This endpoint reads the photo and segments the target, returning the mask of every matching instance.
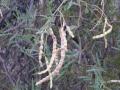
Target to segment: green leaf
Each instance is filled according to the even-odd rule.
[[[72,0],[68,3],[67,10],[68,10],[72,7],[73,3]]]
[[[89,10],[86,6],[85,10],[85,14],[88,14],[89,12]]]

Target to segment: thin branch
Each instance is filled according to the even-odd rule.
[[[7,68],[7,67],[4,61],[5,61],[0,55],[0,59],[3,65],[3,67],[7,76],[14,87],[15,85],[15,84],[12,78],[11,79],[11,75]]]
[[[17,25],[10,28],[4,31],[4,33],[7,33],[15,30],[21,26],[26,22],[24,21],[21,22],[17,24]]]

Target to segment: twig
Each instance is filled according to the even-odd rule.
[[[34,0],[30,0],[29,12],[30,11],[32,11]]]
[[[0,59],[3,65],[3,67],[5,71],[5,72],[13,86],[15,86],[15,84],[12,78],[11,79],[11,74],[10,74],[4,61],[5,61],[0,55]]]
[[[21,26],[26,22],[24,21],[21,22],[17,24],[17,25],[10,28],[4,31],[4,33],[7,33],[12,31],[15,30]]]

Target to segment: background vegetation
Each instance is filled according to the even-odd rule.
[[[69,90],[119,90],[120,88],[120,34],[120,0],[0,0],[0,90],[51,90]],[[46,79],[47,75],[50,77]],[[45,74],[43,70],[46,70]]]

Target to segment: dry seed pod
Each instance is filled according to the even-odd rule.
[[[74,37],[74,35],[72,31],[71,31],[69,26],[66,26],[66,30],[73,39]]]
[[[41,67],[43,66],[42,63],[41,58],[42,60],[43,49],[44,39],[43,41],[44,35],[42,32],[41,37],[39,50],[39,63]]]
[[[4,17],[3,16],[1,8],[0,11],[0,18]]]
[[[50,33],[51,37],[52,35],[53,43],[53,47],[52,54],[49,65],[48,65],[47,69],[44,70],[38,73],[39,75],[40,73],[40,75],[45,73],[50,69],[51,69],[52,66],[57,56],[57,41],[56,37],[53,32],[52,28],[49,29]]]
[[[102,38],[111,32],[113,27],[112,26],[112,25],[108,23],[107,18],[105,18],[106,23],[109,28],[109,29],[102,34],[94,36],[93,35],[93,39],[97,39]]]
[[[105,48],[107,48],[107,42],[106,35],[110,33],[111,32],[113,27],[112,26],[112,25],[108,23],[108,19],[106,18],[105,17],[105,21],[103,29],[103,34],[98,35],[94,36],[93,35],[93,39],[98,39],[104,37],[105,44]],[[109,28],[106,32],[106,28],[108,26]]]
[[[67,50],[67,44],[66,33],[64,29],[64,23],[63,25],[59,30],[61,41],[61,49],[60,47],[61,53],[60,52],[61,56],[58,64],[54,70],[53,72],[52,72],[47,76],[41,80],[36,83],[36,85],[42,84],[42,83],[46,82],[46,81],[51,79],[51,75],[53,77],[60,74],[59,73],[59,72],[63,65],[64,64],[65,54]],[[54,52],[53,54],[55,54]],[[53,40],[54,40],[54,39],[53,38]],[[56,55],[57,55],[57,54],[56,53]],[[54,59],[55,61],[55,58]],[[51,62],[51,61],[50,60],[50,62]],[[48,69],[49,69],[49,68],[48,67]],[[47,70],[47,69],[46,68],[46,70]],[[41,72],[40,71],[40,73],[41,73]]]

